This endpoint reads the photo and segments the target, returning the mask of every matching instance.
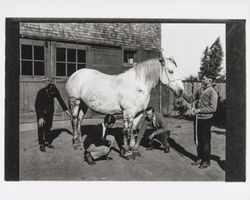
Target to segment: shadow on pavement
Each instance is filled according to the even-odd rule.
[[[58,128],[60,129],[56,129],[50,130],[50,131],[48,135],[48,142],[52,143],[62,132],[65,132],[69,134],[70,135],[72,135],[71,131],[67,130],[69,129],[63,128]]]
[[[212,160],[216,161],[220,168],[224,171],[226,171],[226,161],[225,160],[221,160],[219,156],[213,155],[211,155],[211,160]]]
[[[193,154],[185,150],[185,148],[183,148],[180,144],[176,143],[174,139],[170,138],[168,139],[170,147],[173,149],[178,153],[179,153],[179,155],[188,157],[190,159],[193,161],[195,161],[197,158],[198,157]]]

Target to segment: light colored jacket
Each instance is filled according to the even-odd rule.
[[[201,88],[196,91],[195,94],[188,96],[185,94],[183,94],[183,97],[187,102],[192,103],[196,101],[197,101],[196,106],[197,109],[200,109],[200,111],[197,115],[197,118],[200,119],[209,119],[213,117],[213,113],[215,113],[217,109],[217,105],[218,97],[217,93],[213,87],[211,86],[210,86],[206,88],[205,89]]]

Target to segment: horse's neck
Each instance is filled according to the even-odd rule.
[[[136,72],[133,68],[119,75],[118,77],[122,78],[125,81],[130,81],[135,83],[135,87],[136,85],[143,86],[148,92],[149,94],[152,89],[153,88],[158,84],[156,83],[155,85],[154,81],[146,81],[146,77],[144,75],[136,74]]]

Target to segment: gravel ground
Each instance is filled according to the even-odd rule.
[[[142,157],[128,161],[120,157],[118,152],[112,150],[110,155],[114,159],[111,161],[98,161],[96,165],[90,167],[83,159],[83,151],[78,150],[74,150],[71,143],[72,137],[69,133],[71,129],[69,121],[58,121],[54,123],[53,132],[54,139],[53,142],[55,149],[46,149],[46,152],[40,152],[37,142],[37,135],[36,124],[20,124],[20,180],[74,180],[99,181],[103,180],[122,181],[225,181],[225,138],[226,134],[225,130],[212,127],[212,153],[211,168],[201,170],[197,167],[190,166],[192,159],[196,154],[196,148],[193,142],[193,125],[191,121],[166,118],[169,128],[172,132],[170,142],[171,146],[171,150],[169,154],[165,154],[162,150],[155,149],[151,151],[146,151],[144,147],[140,146],[140,150]],[[89,119],[84,121],[83,128],[100,123],[100,119]],[[116,127],[122,127],[122,121],[117,121]],[[117,144],[115,147],[118,150]]]

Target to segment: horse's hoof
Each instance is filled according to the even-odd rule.
[[[132,158],[134,161],[137,157],[141,157],[141,153],[138,151],[133,151]]]
[[[82,150],[83,149],[81,144],[78,144],[74,143],[73,146],[74,150],[79,150],[77,149]]]
[[[82,150],[83,148],[81,144],[82,144],[82,143],[80,139],[78,138],[74,139],[72,139],[72,143],[74,148],[74,150],[79,150],[77,149]]]
[[[126,150],[123,148],[122,147],[120,154],[120,156],[126,159],[126,160],[130,160],[131,159],[133,154],[132,153],[131,151]]]
[[[126,160],[130,160],[130,157],[128,156],[121,156]]]
[[[133,155],[136,159],[136,157],[141,157],[142,156],[140,152],[139,151],[135,151],[134,150]]]
[[[125,152],[124,156],[132,156],[134,154],[130,151],[126,151],[128,152]]]
[[[125,152],[121,152],[120,155],[121,157],[127,160],[130,160],[130,157],[127,155],[125,155]]]
[[[77,148],[79,147],[73,144],[74,151],[75,150],[79,149]]]

